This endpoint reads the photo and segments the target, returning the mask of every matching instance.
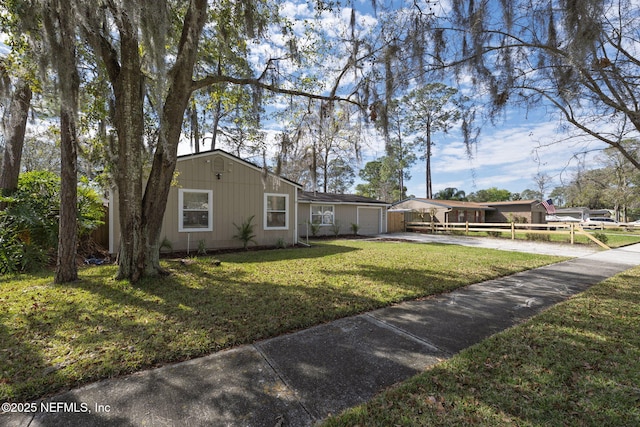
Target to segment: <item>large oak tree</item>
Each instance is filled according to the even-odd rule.
[[[616,149],[635,167],[640,169],[640,160],[636,153],[629,151],[621,142],[626,138],[637,136],[640,131],[640,102],[637,89],[640,82],[640,47],[637,36],[640,26],[640,4],[630,0],[584,0],[578,1],[556,0],[523,0],[507,1],[485,0],[463,0],[451,2],[452,10],[435,20],[429,30],[429,50],[432,54],[431,69],[449,72],[454,69],[457,76],[474,86],[476,94],[486,94],[491,101],[494,112],[518,103],[529,108],[543,107],[558,113],[571,128]]]
[[[244,29],[240,36],[249,39],[257,37],[270,20],[275,20],[275,13],[262,2],[236,1],[222,1],[210,10],[207,0],[191,0],[187,3],[165,1],[148,2],[140,0],[123,1],[105,0],[94,2],[77,0],[82,39],[86,40],[105,71],[111,85],[113,100],[113,125],[116,135],[111,149],[114,160],[114,179],[118,189],[119,212],[121,235],[118,277],[135,281],[146,275],[157,275],[163,272],[159,263],[160,232],[168,195],[176,164],[183,119],[193,92],[211,85],[227,84],[248,86],[259,92],[265,90],[278,93],[330,101],[338,99],[335,90],[328,95],[308,93],[279,84],[277,61],[269,58],[263,71],[257,75],[249,74],[224,75],[216,57],[209,73],[202,63],[199,48],[204,27],[226,29],[230,18]],[[145,140],[144,127],[145,107],[153,107],[153,114],[158,123],[152,140]],[[146,174],[143,169],[145,146],[153,149],[150,172]],[[235,43],[244,43],[244,39],[235,39]]]

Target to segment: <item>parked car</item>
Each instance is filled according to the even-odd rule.
[[[627,223],[626,226],[635,227],[640,227],[640,219],[635,221]]]
[[[589,229],[599,229],[603,228],[607,226],[620,226],[620,223],[611,218],[605,217],[593,217],[584,221],[580,224],[582,228]]]

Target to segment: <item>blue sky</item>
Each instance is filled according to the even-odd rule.
[[[526,112],[515,109],[510,109],[505,112],[505,118],[494,126],[488,124],[484,125],[477,142],[473,149],[473,157],[469,158],[462,138],[456,128],[446,135],[434,134],[435,144],[432,155],[432,184],[434,193],[448,187],[454,187],[467,193],[492,187],[496,187],[518,193],[526,189],[537,189],[533,178],[538,172],[548,174],[552,179],[547,192],[567,181],[578,167],[578,159],[585,159],[580,155],[575,155],[601,145],[588,139],[581,138],[566,140],[567,136],[560,130],[558,121],[549,116],[543,111]],[[418,160],[411,170],[411,179],[405,183],[409,194],[418,197],[425,197],[426,182],[424,161]],[[384,155],[383,144],[373,142],[366,153],[363,163],[374,158]],[[595,152],[586,155],[586,164],[594,163]]]
[[[484,124],[470,160],[459,131],[454,128],[448,135],[436,134],[432,136],[436,144],[433,148],[432,163],[432,185],[434,193],[447,187],[455,187],[468,193],[482,189],[493,187],[503,188],[513,192],[520,192],[526,189],[536,189],[533,177],[538,173],[545,173],[554,180],[549,185],[548,192],[569,179],[578,163],[574,155],[586,149],[601,145],[587,139],[575,138],[566,140],[567,136],[560,129],[558,121],[545,108],[529,111],[510,108],[505,111],[503,116],[498,118],[496,125]],[[425,197],[426,190],[424,161],[418,160],[411,170],[411,178],[406,184],[409,193],[419,197]],[[361,12],[357,20],[362,23],[361,32],[375,21],[370,0],[359,0],[355,7]],[[361,167],[368,161],[385,154],[381,138],[368,137],[369,147],[365,150]],[[341,22],[327,15],[325,27],[338,28],[347,26],[350,10],[344,9]],[[440,9],[448,7],[446,2],[439,2],[435,7]],[[586,157],[586,164],[593,163],[594,153]],[[473,89],[469,88],[469,96],[473,98]]]
[[[564,140],[568,136],[559,131],[559,122],[549,115],[545,109],[527,111],[510,108],[506,110],[495,126],[488,124],[483,125],[480,136],[474,148],[472,158],[468,157],[461,135],[455,128],[447,135],[435,134],[432,161],[432,184],[434,193],[447,187],[455,187],[468,193],[491,187],[506,189],[512,192],[520,192],[526,189],[536,189],[533,177],[538,173],[545,173],[553,179],[546,193],[570,178],[578,163],[573,156],[588,146],[597,146],[587,140]],[[276,57],[287,51],[282,33],[274,32],[271,41],[267,43],[252,43],[251,48],[251,59],[258,69],[272,56]],[[280,13],[297,21],[293,28],[301,35],[304,29],[301,23],[303,19],[313,19],[314,12],[307,2],[301,1],[282,2]],[[340,15],[323,14],[321,28],[328,37],[338,37],[349,29],[350,9],[345,8]],[[406,184],[409,193],[421,198],[425,196],[425,170],[424,161],[418,160],[411,170],[411,178]],[[357,167],[363,167],[366,162],[384,155],[383,140],[371,133],[365,139],[362,162]],[[365,32],[375,24],[370,1],[362,0],[355,3],[362,13],[358,17],[359,31]],[[278,126],[272,123],[262,123],[274,135]],[[341,66],[344,57],[335,55],[336,68]],[[594,154],[589,154],[586,160],[586,164],[593,163]],[[262,159],[251,159],[260,163]]]
[[[578,162],[574,155],[589,148],[603,146],[587,139],[576,139],[566,140],[567,135],[559,130],[559,122],[544,109],[528,111],[511,108],[506,110],[503,117],[495,126],[484,124],[472,158],[468,158],[460,133],[455,128],[447,135],[435,134],[432,161],[432,184],[434,193],[447,187],[454,187],[468,193],[491,187],[503,188],[513,192],[520,192],[526,189],[536,189],[533,178],[538,173],[548,174],[553,180],[547,191],[567,181],[575,170]],[[323,17],[322,29],[330,35],[338,36],[349,27],[350,10],[346,7],[338,17],[327,13]],[[424,161],[418,160],[411,170],[411,179],[405,182],[409,193],[419,197],[425,197],[425,170]],[[369,161],[384,155],[384,145],[381,138],[371,133],[365,138],[362,162],[356,166],[361,168]],[[281,14],[297,19],[311,19],[314,14],[307,1],[293,1],[281,3]],[[275,54],[274,49],[283,48],[284,40],[276,33],[270,44],[252,44],[253,59],[258,65],[265,58]],[[376,20],[369,0],[358,0],[355,5],[360,11],[358,21],[360,32],[373,26]],[[589,153],[583,160],[587,167],[597,167],[595,160],[596,153]],[[188,143],[182,143],[179,154],[190,152]],[[0,41],[0,55],[7,54],[7,47]],[[272,130],[278,126],[267,122],[264,127]],[[250,159],[260,163],[262,159]],[[302,26],[296,30],[303,31]]]

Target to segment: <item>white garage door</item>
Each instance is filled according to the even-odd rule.
[[[358,234],[363,235],[373,235],[381,233],[381,228],[380,224],[381,220],[381,208],[370,208],[358,207],[358,221],[359,229]]]

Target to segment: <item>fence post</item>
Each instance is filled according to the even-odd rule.
[[[469,224],[467,220],[465,223],[465,235],[469,236]]]
[[[515,240],[515,223],[513,222],[511,222],[511,239],[514,240]]]
[[[574,242],[575,230],[575,225],[574,223],[570,223],[570,237],[571,243],[573,246]]]

